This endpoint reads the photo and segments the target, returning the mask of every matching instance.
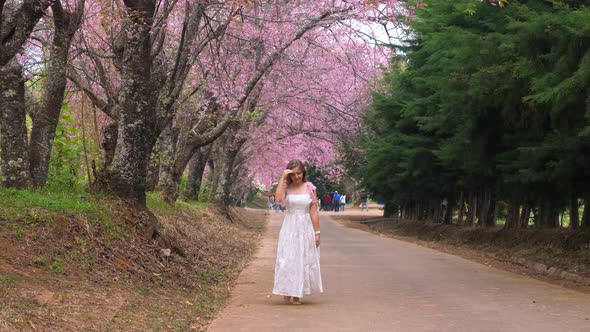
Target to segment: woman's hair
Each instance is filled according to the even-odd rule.
[[[302,182],[307,182],[307,179],[306,174],[307,176],[306,170],[304,165],[301,161],[297,159],[293,159],[287,164],[286,169],[293,169],[297,167],[301,169],[303,176]],[[290,185],[292,181],[291,180],[291,176],[288,176],[286,180],[287,181],[287,185]]]

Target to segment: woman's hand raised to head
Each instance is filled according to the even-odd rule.
[[[278,184],[277,190],[275,194],[275,200],[280,204],[282,204],[286,194],[287,183],[287,179],[289,175],[289,174],[293,173],[293,170],[289,169],[285,169],[283,172],[279,181],[279,186]]]
[[[294,173],[293,172],[293,170],[289,169],[285,169],[282,174],[282,178],[286,179],[289,175],[290,174]]]

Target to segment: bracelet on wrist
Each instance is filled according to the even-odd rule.
[[[318,231],[315,231],[316,236],[317,235],[321,234],[320,233],[319,229]]]

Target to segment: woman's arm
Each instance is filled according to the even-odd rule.
[[[285,169],[287,170],[284,170],[282,175],[279,181],[275,195],[275,201],[280,204],[283,204],[283,202],[286,192],[287,185],[286,180],[290,173],[294,172],[293,171],[289,169]]]
[[[317,196],[315,192],[314,190],[312,200],[310,207],[310,215],[315,233],[315,238],[316,246],[317,248],[320,244],[320,233],[319,216],[317,208]]]

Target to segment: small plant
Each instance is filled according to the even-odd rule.
[[[82,314],[83,318],[87,321],[91,321],[93,318],[93,317],[90,311],[88,310],[84,310]]]
[[[210,269],[212,270],[201,271],[198,275],[201,280],[206,283],[211,283],[220,282],[224,280],[225,280],[226,275],[226,271],[222,270],[216,270]]]
[[[181,331],[184,330],[188,330],[188,321],[185,319],[175,319],[174,321],[174,325],[176,329]]]
[[[83,238],[75,236],[75,242],[79,247],[80,245],[80,252],[82,253],[86,253],[87,251],[87,244],[85,240]]]
[[[49,266],[49,270],[50,269],[55,272],[57,272],[59,273],[63,271],[63,263],[60,257],[55,257],[53,261]]]
[[[48,211],[41,211],[40,209],[36,208],[30,208],[28,209],[27,209],[23,217],[22,218],[22,222],[26,225],[42,224],[53,220],[54,215]]]
[[[22,237],[24,233],[24,231],[21,227],[17,226],[16,225],[13,229],[13,236],[16,240],[20,240]]]
[[[26,296],[28,297],[22,297],[19,299],[21,304],[26,307],[28,308],[37,307],[44,307],[45,305],[39,302],[37,299],[30,297]]]
[[[49,263],[47,259],[43,257],[37,256],[33,258],[33,262],[36,266],[37,265],[45,267],[48,266]]]
[[[56,129],[53,143],[52,156],[50,160],[48,179],[46,187],[53,191],[72,190],[80,186],[83,179],[81,175],[82,165],[81,161],[83,154],[83,141],[78,129],[73,125],[74,121],[71,116],[72,112],[66,103],[62,107],[61,119]]]
[[[51,263],[47,258],[39,256],[37,256],[33,258],[33,263],[40,266],[46,267],[55,272],[62,272],[63,270],[63,263],[60,257],[56,256]]]
[[[16,275],[0,275],[0,286],[8,288],[11,288],[15,286],[17,279],[18,279]]]

